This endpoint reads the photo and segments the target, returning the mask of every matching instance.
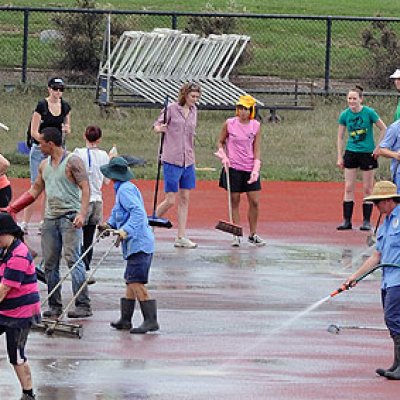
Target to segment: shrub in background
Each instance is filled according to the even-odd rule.
[[[78,83],[93,83],[97,75],[102,54],[104,36],[106,24],[106,15],[93,13],[74,13],[69,14],[57,14],[53,19],[63,38],[63,47],[64,53],[62,58],[55,61],[57,68],[65,71],[65,76],[71,81]],[[128,22],[122,23],[114,18],[111,24],[111,44],[114,45],[122,33],[126,30],[132,29],[132,19]],[[95,9],[97,5],[96,0],[76,0],[76,7],[83,9]]]
[[[395,31],[389,26],[388,22],[384,21],[373,21],[370,28],[365,29],[362,33],[362,46],[370,51],[370,63],[364,73],[365,79],[369,86],[375,88],[388,89],[392,87],[389,76],[395,71],[395,69],[400,67],[400,42]]]

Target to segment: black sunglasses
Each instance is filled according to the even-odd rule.
[[[64,91],[64,87],[60,86],[54,86],[56,87],[51,87],[52,90],[57,91],[63,92]]]

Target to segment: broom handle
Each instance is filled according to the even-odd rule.
[[[230,223],[233,223],[232,209],[231,198],[230,179],[229,174],[229,167],[225,166],[226,180],[227,184],[228,202],[229,219]]]

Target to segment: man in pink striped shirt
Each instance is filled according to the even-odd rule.
[[[23,391],[21,400],[28,400],[35,399],[33,392],[30,368],[25,353],[25,348],[31,324],[40,320],[40,299],[34,263],[27,247],[22,241],[23,232],[8,213],[0,212],[0,335],[5,333],[6,337],[8,357],[10,362],[13,366]]]

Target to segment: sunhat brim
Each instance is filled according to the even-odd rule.
[[[113,180],[124,181],[128,181],[133,179],[135,175],[131,172],[129,168],[124,172],[115,171],[115,169],[114,169],[107,164],[100,167],[100,169],[103,175],[108,178]]]

